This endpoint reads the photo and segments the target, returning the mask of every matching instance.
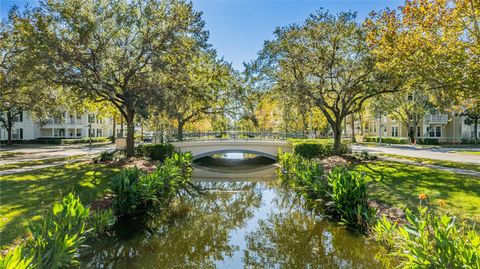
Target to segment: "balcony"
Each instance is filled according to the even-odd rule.
[[[448,114],[431,114],[426,116],[426,121],[429,123],[433,124],[437,123],[440,124],[444,124],[448,123]]]

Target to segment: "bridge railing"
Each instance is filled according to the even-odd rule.
[[[187,142],[204,141],[208,141],[237,140],[241,141],[258,140],[285,140],[291,138],[307,138],[307,135],[299,133],[286,133],[274,132],[270,133],[258,132],[249,132],[227,131],[222,132],[215,132],[193,133],[186,133],[179,136],[178,134],[167,137],[168,142],[174,142],[183,141]]]

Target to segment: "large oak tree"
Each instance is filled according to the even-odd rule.
[[[209,34],[203,30],[204,24],[201,18],[201,13],[193,11],[192,4],[181,0],[130,0],[110,0],[90,1],[68,0],[48,0],[31,14],[31,23],[25,26],[30,38],[28,43],[36,49],[37,58],[42,60],[37,66],[48,67],[48,72],[42,73],[48,81],[69,88],[81,97],[90,98],[96,101],[108,101],[116,108],[126,121],[127,129],[127,155],[134,155],[134,124],[136,116],[146,114],[150,105],[158,104],[165,95],[166,88],[159,82],[171,60],[170,55],[187,54],[186,50],[196,50],[205,46]]]
[[[371,54],[365,38],[365,31],[356,21],[356,15],[352,13],[341,13],[335,16],[321,10],[310,16],[303,24],[295,24],[275,30],[275,40],[266,42],[264,49],[259,53],[259,58],[255,64],[257,68],[259,76],[266,76],[273,86],[285,95],[292,95],[308,99],[307,102],[311,102],[323,113],[333,132],[335,152],[340,153],[340,147],[343,123],[348,115],[359,112],[366,100],[382,93],[396,91],[402,80],[396,80],[375,68],[375,60]]]

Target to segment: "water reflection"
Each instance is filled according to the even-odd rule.
[[[137,220],[120,228],[115,237],[102,240],[85,251],[82,256],[82,268],[353,268],[379,268],[383,266],[373,258],[379,250],[360,237],[353,236],[342,227],[338,227],[304,210],[301,200],[288,190],[284,189],[274,180],[254,182],[249,181],[207,180],[202,179],[197,183],[205,190],[205,194],[196,197],[184,198],[176,204],[172,210],[156,216],[145,221]],[[275,176],[275,170],[270,170],[270,177]],[[214,170],[223,169],[218,167],[209,167]]]

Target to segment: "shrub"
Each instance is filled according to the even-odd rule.
[[[410,143],[410,139],[408,138],[388,137],[382,137],[382,143],[391,144],[408,144]],[[379,137],[375,136],[371,137],[364,137],[364,142],[373,142],[378,143],[379,141]]]
[[[108,233],[111,229],[116,223],[117,222],[117,218],[114,214],[113,210],[111,209],[106,209],[108,210],[104,210],[92,211],[88,219],[88,227],[90,228],[89,235],[92,237],[96,237],[100,235]]]
[[[364,175],[354,171],[351,171],[343,167],[337,166],[331,170],[327,177],[328,189],[326,206],[329,213],[339,219],[340,222],[351,228],[365,232],[369,229],[370,225],[375,220],[376,214],[376,210],[369,207],[368,203],[366,179]]]
[[[34,143],[45,144],[66,145],[88,143],[90,142],[90,138],[39,138],[33,141]],[[112,140],[108,137],[91,137],[92,143],[105,142],[110,141]]]
[[[191,164],[191,154],[174,153],[171,157],[166,159],[163,164],[150,174],[145,174],[137,168],[124,169],[112,179],[111,188],[114,194],[112,205],[114,212],[117,216],[123,216],[137,214],[147,211],[152,208],[152,205],[168,201],[189,184],[192,171]]]
[[[458,225],[455,218],[447,214],[440,214],[426,207],[420,207],[417,214],[408,209],[406,211],[406,217],[407,223],[404,225],[398,225],[389,221],[385,217],[378,222],[373,231],[376,240],[387,245],[393,252],[392,254],[398,257],[402,268],[480,268],[480,237],[474,229],[470,229],[463,223]]]
[[[143,190],[139,180],[143,173],[141,170],[136,167],[121,170],[118,174],[113,177],[111,182],[110,187],[115,196],[112,202],[112,207],[116,215],[119,216],[127,215],[135,213],[139,210],[136,208],[141,205],[143,197]]]
[[[358,152],[354,152],[351,156],[360,161],[363,161],[374,160],[378,158],[378,156],[371,154],[364,150],[365,151]]]
[[[298,155],[304,158],[310,159],[315,158],[322,158],[330,156],[335,155],[334,150],[334,143],[333,139],[312,139],[308,140],[294,139],[296,140],[289,140],[292,141],[293,151],[295,155]],[[341,154],[345,154],[351,151],[350,147],[350,143],[342,140],[341,149]]]
[[[418,142],[419,144],[428,145],[437,145],[439,144],[439,140],[436,138],[421,138],[423,139],[419,139]]]
[[[30,228],[32,235],[32,240],[27,243],[27,248],[29,248],[33,256],[33,260],[35,267],[42,268],[56,268],[65,267],[77,264],[78,249],[84,241],[84,233],[86,229],[86,224],[89,214],[89,209],[83,206],[78,197],[70,193],[62,199],[62,203],[55,203],[52,210],[45,218],[38,222],[31,224]]]
[[[112,161],[113,162],[119,162],[124,160],[127,158],[126,154],[124,150],[115,150],[113,151],[104,151],[92,158],[92,162],[97,163],[108,162]]]
[[[136,149],[137,154],[141,156],[149,157],[153,160],[163,161],[167,158],[171,156],[175,151],[175,147],[171,144],[145,144],[143,145],[139,145]]]

